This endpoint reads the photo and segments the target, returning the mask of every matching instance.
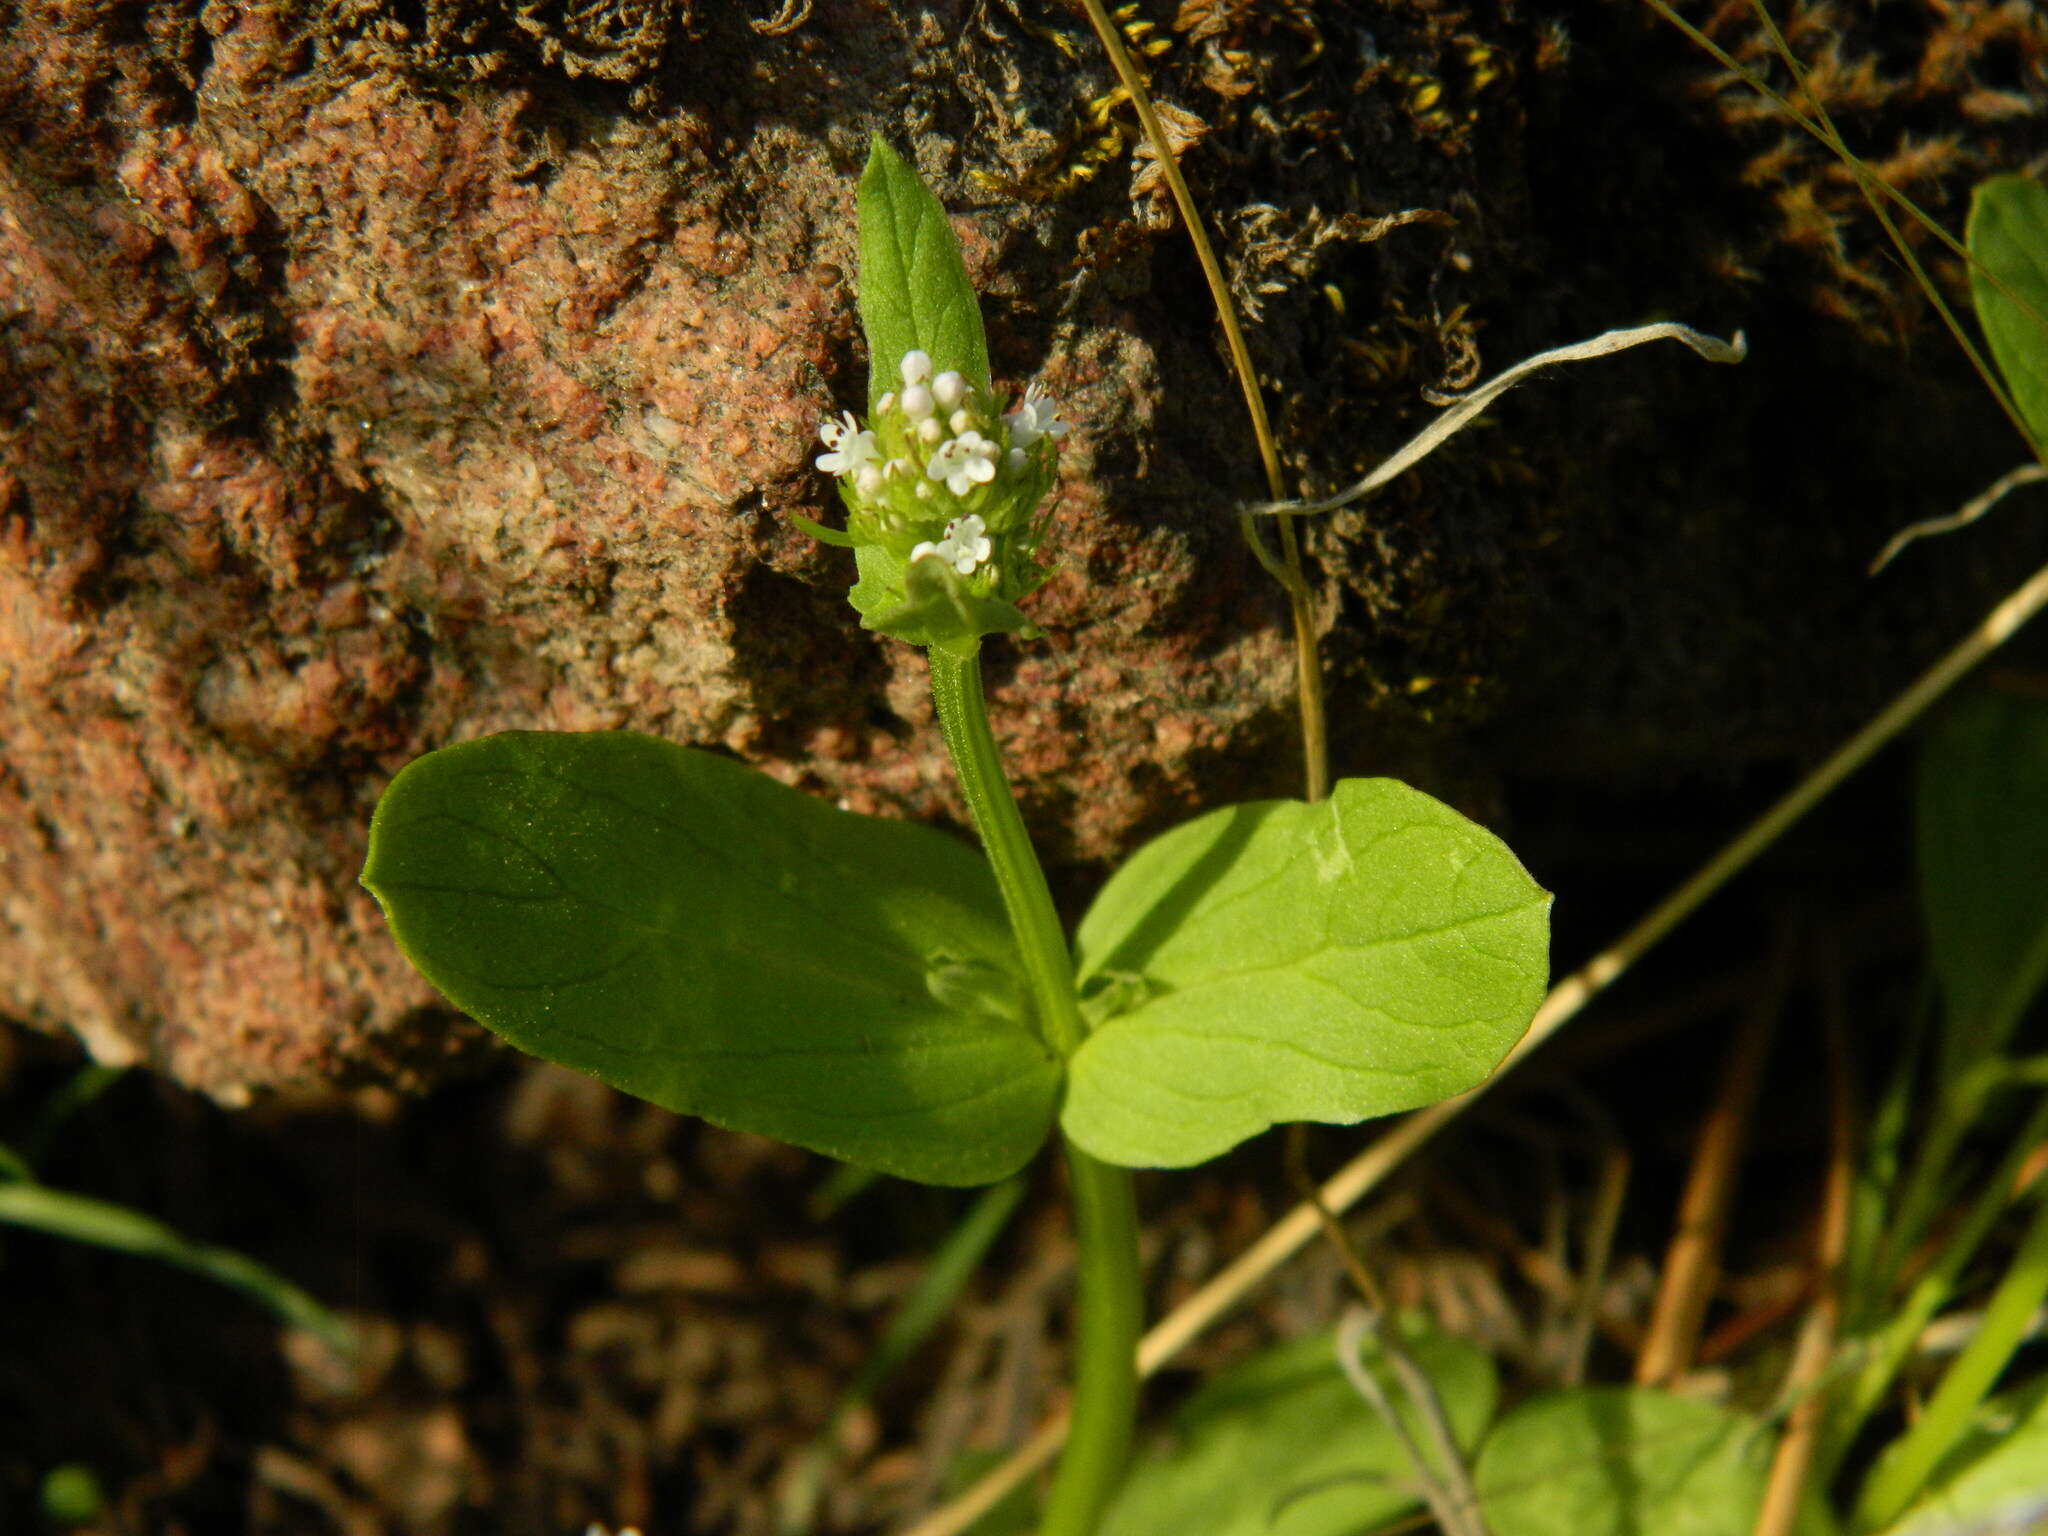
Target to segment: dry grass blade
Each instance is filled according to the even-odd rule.
[[[1954,513],[1917,522],[1900,531],[1884,547],[1870,567],[1870,574],[1875,575],[1909,544],[1921,538],[1957,531],[1984,516],[2013,491],[2025,485],[2048,479],[2048,469],[2039,464],[2026,464],[2010,472]]]
[[[1847,1248],[1856,1144],[1853,1075],[1850,1069],[1846,1002],[1843,997],[1840,966],[1830,969],[1824,997],[1823,1032],[1827,1053],[1830,1118],[1829,1158],[1817,1240],[1815,1301],[1797,1340],[1784,1391],[1794,1403],[1786,1430],[1775,1451],[1764,1500],[1751,1536],[1791,1536],[1824,1421],[1826,1402],[1821,1390],[1835,1346],[1840,1320],[1840,1274]]]
[[[1284,521],[1294,516],[1316,515],[1343,508],[1404,473],[1478,418],[1495,399],[1542,369],[1559,363],[1604,357],[1651,341],[1679,340],[1708,362],[1736,363],[1746,356],[1746,343],[1740,333],[1727,342],[1675,323],[1662,322],[1609,331],[1587,340],[1551,349],[1524,360],[1473,391],[1449,398],[1448,406],[1431,424],[1354,485],[1334,496],[1314,501],[1273,500],[1246,508],[1253,515],[1281,515]]]
[[[1288,1126],[1286,1140],[1288,1173],[1305,1203],[1314,1210],[1329,1242],[1337,1251],[1364,1304],[1348,1317],[1338,1339],[1339,1360],[1346,1374],[1388,1425],[1407,1455],[1427,1501],[1448,1536],[1485,1536],[1484,1531],[1471,1529],[1478,1519],[1476,1491],[1435,1388],[1407,1351],[1396,1328],[1381,1328],[1378,1323],[1391,1315],[1382,1289],[1356,1244],[1324,1202],[1306,1163],[1307,1126],[1299,1123]],[[1427,1434],[1434,1459],[1423,1456],[1409,1434],[1405,1423],[1385,1405],[1384,1396],[1359,1384],[1370,1372],[1357,1352],[1357,1340],[1369,1332],[1375,1338],[1381,1354],[1415,1410]]]
[[[1380,1327],[1381,1313],[1354,1304],[1341,1319],[1336,1341],[1336,1360],[1349,1383],[1387,1427],[1408,1458],[1424,1501],[1445,1536],[1487,1536],[1479,1511],[1477,1496],[1428,1380],[1399,1350],[1394,1329]],[[1424,1455],[1395,1404],[1363,1358],[1362,1346],[1369,1337],[1375,1342],[1431,1433],[1439,1457],[1449,1457],[1440,1468]]]
[[[1673,1237],[1668,1248],[1646,1336],[1636,1364],[1635,1381],[1640,1386],[1666,1386],[1691,1367],[1713,1288],[1719,1275],[1721,1247],[1751,1113],[1761,1083],[1763,1062],[1786,996],[1790,941],[1781,936],[1769,983],[1751,1009],[1732,1048],[1719,1094],[1700,1130]]]

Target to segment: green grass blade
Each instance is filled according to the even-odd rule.
[[[809,1528],[815,1507],[819,1483],[832,1455],[835,1430],[847,1414],[868,1400],[922,1347],[950,1311],[1021,1202],[1027,1184],[1019,1174],[985,1189],[933,1256],[923,1276],[892,1317],[878,1342],[835,1404],[824,1429],[800,1459],[783,1494],[778,1530],[785,1536],[798,1536]]]
[[[119,1205],[25,1181],[0,1183],[0,1222],[173,1265],[231,1287],[266,1306],[290,1324],[315,1333],[337,1348],[351,1348],[351,1333],[342,1320],[295,1285],[255,1261],[230,1250],[194,1241],[151,1217]]]

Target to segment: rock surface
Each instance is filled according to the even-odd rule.
[[[474,1043],[401,961],[355,878],[375,797],[405,760],[444,742],[504,728],[633,728],[727,750],[857,810],[958,819],[915,653],[861,632],[843,601],[846,558],[798,534],[786,514],[825,515],[814,425],[863,393],[853,296],[853,178],[874,129],[906,146],[944,196],[986,294],[999,387],[1042,378],[1072,421],[1060,512],[1062,572],[1034,603],[1048,638],[994,657],[989,689],[1036,827],[1074,880],[1214,796],[1289,792],[1296,781],[1284,606],[1237,536],[1231,507],[1263,491],[1198,277],[1078,19],[1037,3],[741,5],[625,0],[607,9],[482,0],[174,3],[133,9],[51,0],[0,16],[0,598],[0,1013],[77,1032],[102,1061],[142,1061],[229,1100],[275,1085],[426,1078]],[[1653,775],[1810,755],[2043,551],[2009,527],[1926,559],[1913,580],[1866,589],[1860,565],[1893,526],[1956,502],[2013,458],[1958,368],[1900,354],[1912,307],[1872,280],[1797,166],[1744,180],[1764,128],[1689,86],[1702,67],[1672,36],[1599,12],[1520,20],[1390,0],[1361,31],[1354,6],[1194,0],[1127,23],[1187,139],[1185,165],[1212,207],[1298,483],[1328,489],[1363,469],[1426,416],[1419,389],[1462,385],[1532,350],[1664,311],[1759,342],[1740,374],[1664,356],[1533,389],[1483,441],[1310,533],[1342,771],[1403,771],[1483,809],[1510,773]],[[1967,171],[2038,149],[2039,69],[1974,118],[1958,163],[1926,175],[1937,205]],[[1968,58],[1906,105],[1932,118],[1993,87]],[[2040,42],[2028,22],[1993,39],[2009,52]],[[1800,245],[1814,226],[1835,233],[1824,262]]]

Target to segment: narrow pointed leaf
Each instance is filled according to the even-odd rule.
[[[954,231],[942,206],[909,165],[877,135],[859,187],[860,276],[859,305],[870,353],[870,410],[886,393],[901,387],[898,366],[911,349],[928,352],[936,372],[954,370],[985,392],[990,388],[990,369],[981,317]]]
[[[2005,1046],[2031,1001],[2048,979],[2048,706],[2036,700],[1980,692],[1954,701],[1926,735],[1919,759],[1916,828],[1920,892],[1932,960],[1946,1001],[1941,1063],[1945,1082]]]
[[[926,1183],[988,1183],[1017,1170],[1039,1146],[1049,1125],[1059,1074],[1028,1016],[1018,965],[992,874],[973,850],[931,829],[842,812],[740,764],[642,735],[514,732],[445,749],[408,765],[378,805],[364,877],[412,962],[455,1004],[515,1045],[666,1107]]]
[[[1151,842],[1114,876],[1082,923],[1077,942],[1085,994],[1121,989],[1134,1005],[1102,1022],[1073,1057],[1061,1124],[1093,1156],[1128,1166],[1186,1166],[1205,1161],[1272,1124],[1296,1120],[1348,1123],[1434,1102],[1479,1084],[1523,1034],[1547,982],[1548,898],[1499,839],[1425,794],[1390,779],[1346,780],[1321,804],[1273,800],[1209,813]]]
[[[2037,445],[2048,442],[2048,189],[2024,174],[1990,177],[1974,190],[1966,234],[1970,255],[2005,285],[2004,293],[1975,265],[1971,273],[1973,303],[2001,374]]]
[[[191,1239],[142,1212],[23,1179],[0,1183],[0,1222],[172,1265],[233,1288],[271,1309],[289,1324],[315,1333],[339,1349],[353,1348],[355,1338],[345,1322],[291,1282],[241,1253]]]

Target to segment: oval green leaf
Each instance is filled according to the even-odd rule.
[[[941,204],[906,162],[877,135],[858,189],[860,250],[859,305],[870,354],[870,410],[884,394],[900,388],[899,362],[910,350],[923,350],[931,357],[935,371],[955,370],[984,392],[992,387],[983,323],[956,236]]]
[[[1195,1393],[1174,1416],[1168,1431],[1140,1455],[1104,1523],[1102,1536],[1351,1536],[1390,1522],[1421,1503],[1413,1469],[1399,1440],[1351,1386],[1336,1363],[1332,1334],[1323,1332],[1286,1343],[1221,1372]],[[1432,1384],[1459,1446],[1473,1447],[1494,1412],[1498,1392],[1495,1368],[1485,1352],[1413,1323],[1402,1329],[1408,1353]],[[1400,1410],[1416,1443],[1427,1443],[1419,1421],[1405,1402]]]
[[[1971,272],[1973,302],[1999,370],[2037,445],[2048,441],[2048,189],[2024,174],[1990,177],[1975,189],[1966,231],[1967,248],[1974,259]]]
[[[440,750],[405,767],[377,806],[364,877],[409,959],[457,1006],[516,1046],[669,1108],[925,1183],[968,1186],[1003,1178],[1030,1159],[1048,1130],[1060,1074],[1033,1024],[994,879],[980,855],[936,830],[839,811],[741,764],[638,734],[513,732]]]
[[[1080,979],[1090,998],[1120,991],[1130,1006],[1103,1021],[1072,1059],[1062,1126],[1091,1155],[1126,1166],[1185,1166],[1203,1162],[1275,1123],[1297,1120],[1348,1123],[1431,1103],[1478,1085],[1521,1037],[1546,989],[1549,898],[1498,838],[1427,795],[1391,779],[1343,780],[1327,802],[1268,801],[1202,815],[1145,846],[1113,877],[1083,921],[1078,937]]]
[[[1750,1536],[1763,1497],[1774,1440],[1756,1421],[1714,1403],[1643,1389],[1585,1387],[1529,1400],[1503,1419],[1486,1440],[1474,1474],[1490,1536]],[[1794,1527],[1799,1536],[1826,1536],[1833,1524],[1816,1498],[1808,1498]]]

